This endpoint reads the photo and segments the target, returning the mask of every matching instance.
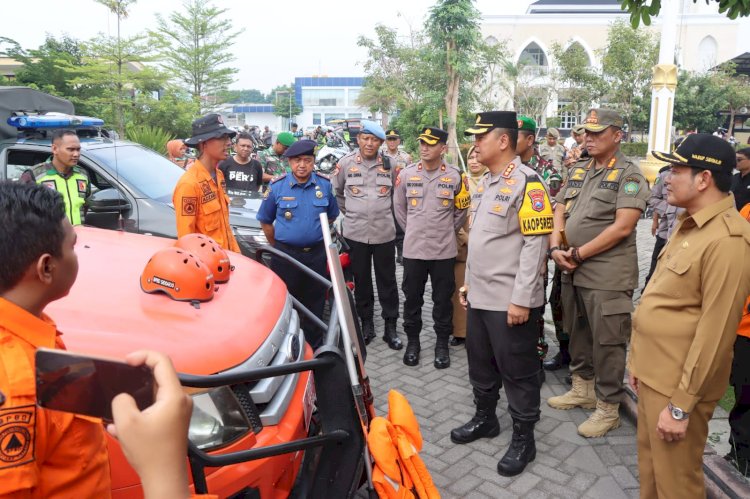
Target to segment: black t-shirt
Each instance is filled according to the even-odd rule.
[[[262,168],[260,162],[252,159],[247,164],[238,164],[234,157],[230,157],[219,164],[219,168],[224,175],[227,192],[230,194],[237,191],[258,191],[262,184]]]
[[[733,176],[731,188],[731,192],[734,194],[737,210],[741,210],[747,203],[750,203],[750,174],[747,174],[743,177],[741,173],[738,172]]]

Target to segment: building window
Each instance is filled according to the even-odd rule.
[[[699,44],[698,47],[699,62],[702,69],[706,70],[711,68],[717,64],[717,57],[718,45],[714,37],[709,35],[703,38]]]
[[[313,113],[313,125],[318,125],[322,124],[321,117],[321,113]]]
[[[357,88],[353,88],[348,90],[348,106],[352,107],[356,107],[357,103],[356,102],[360,94],[361,90],[361,89]]]
[[[546,56],[544,52],[539,45],[534,42],[532,42],[524,49],[520,56],[519,61],[525,64],[539,66],[547,66],[547,60]]]
[[[578,123],[578,118],[575,113],[565,108],[571,104],[568,102],[558,102],[558,117],[561,119],[560,128],[565,129],[570,129]]]
[[[329,106],[333,107],[338,106],[345,107],[345,89],[310,88],[302,88],[302,96],[303,106]]]
[[[361,119],[362,118],[362,114],[360,113],[348,113],[348,118],[357,118]]]
[[[326,113],[325,118],[325,124],[329,124],[330,122],[334,120],[345,119],[345,114],[341,113]]]

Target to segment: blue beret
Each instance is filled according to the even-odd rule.
[[[306,155],[314,156],[314,150],[317,145],[317,142],[310,140],[300,140],[293,143],[283,154],[283,156],[288,158]]]
[[[385,140],[386,136],[382,126],[377,123],[373,121],[367,120],[362,120],[361,123],[362,127],[359,133],[364,133],[371,134],[381,140]]]

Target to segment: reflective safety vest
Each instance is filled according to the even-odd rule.
[[[37,180],[37,184],[45,186],[57,191],[62,195],[65,205],[65,212],[72,225],[81,225],[84,207],[86,198],[90,195],[90,182],[88,177],[82,169],[73,167],[67,177],[62,176],[50,163],[50,168],[41,176]]]
[[[377,417],[372,419],[368,436],[368,448],[375,462],[373,470],[373,484],[380,498],[407,499],[417,498],[422,499],[439,499],[440,495],[424,463],[418,455],[423,443],[417,420],[406,398],[394,389],[389,391],[389,413],[387,418]]]

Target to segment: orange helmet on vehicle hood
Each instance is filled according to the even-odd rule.
[[[213,239],[205,235],[196,233],[192,233],[180,237],[175,244],[176,247],[189,251],[202,260],[203,263],[208,266],[212,272],[217,283],[223,283],[228,281],[230,277],[231,267],[229,257],[226,251]]]
[[[213,298],[215,290],[215,280],[210,268],[191,252],[179,248],[169,247],[157,251],[147,263],[141,275],[140,284],[143,291],[148,293],[163,292],[176,301],[208,301]]]

